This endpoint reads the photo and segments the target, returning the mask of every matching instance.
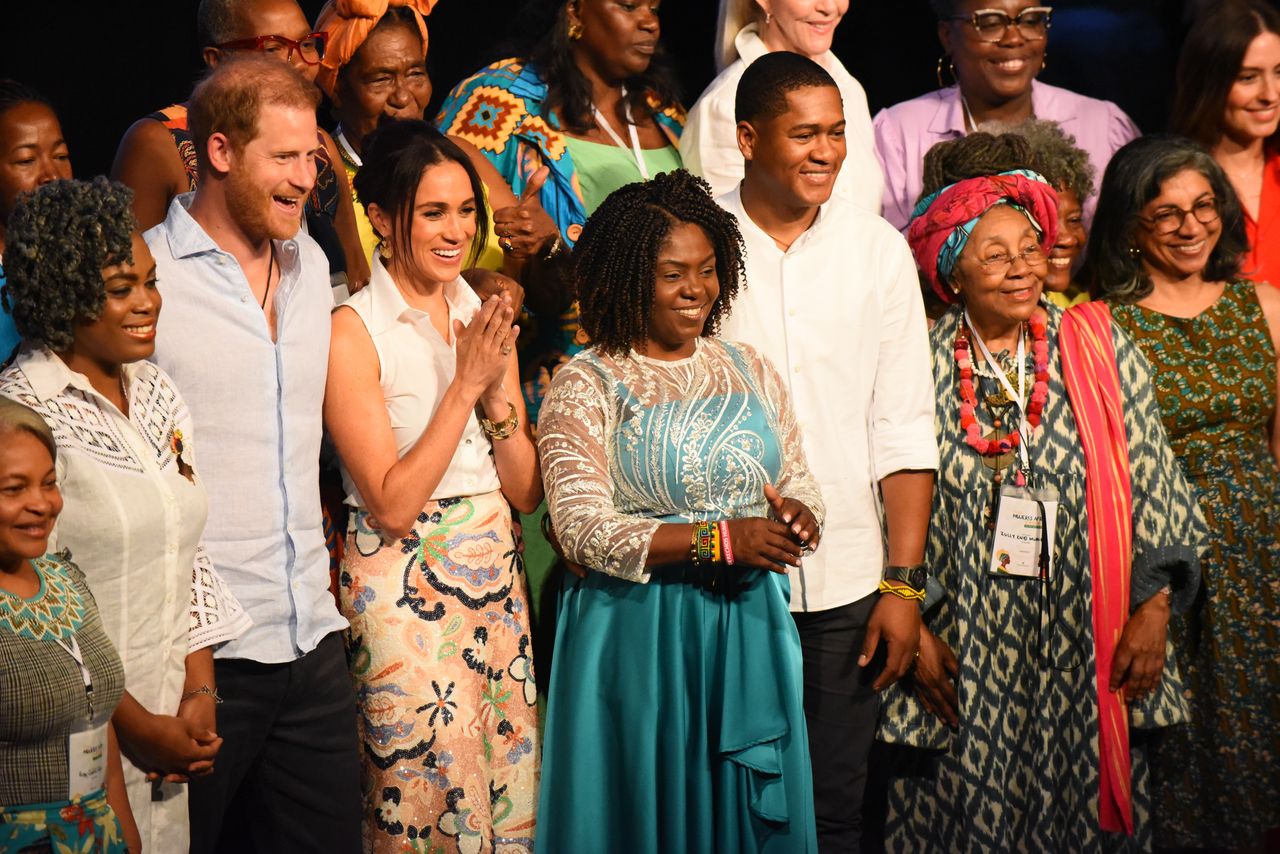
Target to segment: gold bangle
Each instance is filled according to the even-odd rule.
[[[896,585],[886,581],[881,581],[878,588],[878,592],[882,594],[891,594],[908,601],[918,601],[922,602],[925,598],[925,591],[916,589],[906,585]]]
[[[495,422],[483,416],[478,419],[482,429],[489,438],[496,440],[505,440],[514,434],[519,424],[516,408],[513,403],[509,403],[509,412],[506,418],[499,422]]]

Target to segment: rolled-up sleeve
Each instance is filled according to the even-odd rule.
[[[934,426],[934,387],[927,327],[915,264],[905,241],[899,234],[886,235],[885,268],[879,279],[883,305],[877,370],[872,399],[870,425],[874,477],[879,480],[902,470],[937,470],[938,454]]]

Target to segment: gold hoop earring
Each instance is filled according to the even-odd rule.
[[[949,61],[949,57],[946,53],[938,58],[936,69],[936,76],[939,88],[945,88],[949,85],[953,85],[959,81],[956,76],[954,63]],[[944,62],[946,62],[949,72],[953,79],[951,84],[947,84],[943,78],[943,74]]]

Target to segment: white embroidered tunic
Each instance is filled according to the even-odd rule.
[[[25,348],[0,376],[0,393],[34,408],[50,424],[58,447],[57,474],[65,502],[49,550],[68,548],[86,577],[101,612],[103,625],[125,664],[126,688],[151,713],[177,714],[188,652],[237,638],[249,626],[249,618],[208,561],[201,543],[208,502],[200,479],[188,466],[194,466],[192,427],[187,407],[167,374],[146,360],[124,366],[129,402],[128,419],[50,350]],[[155,801],[141,771],[125,760],[125,772],[131,804],[147,851],[186,851],[188,840],[186,785],[163,784],[161,801]]]

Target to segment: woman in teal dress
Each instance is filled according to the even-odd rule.
[[[538,848],[547,851],[816,852],[811,776],[803,714],[800,640],[789,612],[788,571],[818,539],[823,505],[802,453],[800,432],[781,378],[754,349],[712,338],[742,281],[741,239],[735,221],[712,202],[706,183],[680,171],[618,190],[607,199],[585,228],[575,256],[584,323],[595,343],[558,372],[543,409],[539,447],[554,528],[567,558],[585,568],[584,576],[567,578],[562,592],[544,743]]]
[[[951,306],[931,330],[940,462],[926,557],[935,586],[925,604],[919,657],[910,678],[886,690],[878,738],[895,746],[886,820],[887,849],[898,852],[1075,851],[1102,852],[1151,849],[1151,810],[1143,731],[1186,720],[1179,682],[1166,652],[1168,615],[1187,606],[1196,588],[1201,520],[1161,428],[1144,361],[1132,342],[1093,305],[1066,312],[1040,301],[1056,230],[1056,195],[1038,174],[1016,171],[987,175],[971,160],[946,171],[978,175],[945,187],[928,187],[907,235],[918,263],[937,295]],[[1050,548],[1019,551],[1011,536],[1044,528],[1038,511],[1055,524]],[[1019,499],[1029,527],[1015,525]]]
[[[1231,185],[1214,159],[1195,144],[1176,137],[1146,137],[1121,148],[1106,172],[1088,253],[1096,291],[1111,304],[1116,323],[1130,333],[1151,363],[1155,399],[1181,467],[1193,487],[1210,528],[1201,595],[1189,613],[1170,624],[1191,714],[1189,726],[1169,730],[1158,740],[1152,761],[1156,803],[1156,844],[1164,847],[1274,850],[1280,825],[1280,538],[1280,433],[1275,428],[1277,343],[1280,339],[1280,291],[1238,277],[1246,243],[1244,217]]]

